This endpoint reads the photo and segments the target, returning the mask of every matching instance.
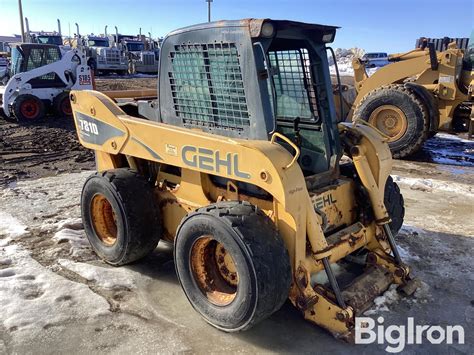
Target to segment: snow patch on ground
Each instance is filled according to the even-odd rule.
[[[374,306],[363,314],[367,316],[376,314],[380,312],[385,312],[389,311],[389,306],[398,302],[401,298],[397,290],[398,285],[392,284],[386,292],[382,295],[374,299]]]
[[[0,202],[2,206],[2,212],[8,214],[16,219],[20,223],[26,225],[31,229],[36,228],[46,231],[56,231],[59,225],[65,220],[72,218],[78,218],[80,215],[80,195],[83,184],[85,180],[92,172],[86,171],[86,172],[66,174],[34,180],[20,181],[12,188],[0,189]],[[0,214],[0,221],[2,217]]]
[[[68,280],[47,269],[31,258],[28,252],[15,245],[0,248],[0,264],[3,268],[0,274],[0,321],[4,328],[12,332],[13,336],[20,336],[22,329],[39,333],[52,325],[69,322],[73,319],[81,319],[103,315],[109,313],[109,305],[107,301],[90,290],[86,285]]]
[[[404,177],[396,175],[392,175],[394,181],[401,185],[407,186],[413,190],[418,190],[427,192],[431,192],[435,190],[438,190],[466,195],[470,197],[474,197],[473,187],[469,185],[445,181],[429,179],[425,178],[420,178]]]
[[[135,275],[136,273],[126,268],[119,268],[103,267],[80,262],[75,262],[65,259],[61,259],[57,261],[60,266],[79,275],[87,280],[92,282],[96,285],[108,289],[124,289],[122,288],[132,289],[136,288]]]
[[[464,143],[474,144],[474,142],[471,140],[464,139],[456,135],[447,133],[439,132],[436,135],[436,137],[440,138],[453,140]]]
[[[420,258],[416,255],[411,254],[410,252],[399,245],[397,245],[397,248],[401,257],[403,261],[407,262],[420,260]]]
[[[11,240],[19,237],[27,233],[27,227],[17,219],[6,212],[0,211],[0,237],[2,237],[0,240],[0,247],[5,246],[9,244]]]
[[[322,270],[317,273],[311,275],[311,283],[314,287],[315,284],[319,284],[323,285],[327,283],[328,283],[328,278],[326,273],[325,270]],[[332,264],[331,263],[331,268],[335,277],[337,277],[341,274],[345,272],[345,271],[346,270],[336,263]]]

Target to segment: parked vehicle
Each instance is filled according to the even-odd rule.
[[[88,58],[87,63],[91,68],[91,71],[96,75],[114,72],[120,75],[126,74],[128,69],[128,63],[127,58],[123,52],[116,46],[112,46],[107,35],[107,26],[105,26],[105,34],[101,36],[90,35],[80,36],[79,26],[76,22],[76,30],[77,32],[76,37],[73,41],[73,47],[81,46],[83,47]]]
[[[371,68],[378,67],[382,67],[388,64],[389,64],[388,55],[387,53],[383,52],[369,52],[371,53],[366,53],[361,59],[361,60],[365,65],[366,67]]]
[[[158,60],[152,47],[145,37],[140,34],[138,36],[128,35],[120,35],[117,30],[114,39],[117,38],[118,47],[123,51],[128,60],[128,71],[130,74],[137,73],[150,73],[156,74],[158,70]]]
[[[69,51],[62,55],[59,45],[31,43],[20,43],[12,45],[12,52],[11,77],[5,87],[0,87],[0,101],[4,114],[8,117],[15,117],[21,121],[37,120],[45,116],[49,108],[52,108],[57,116],[71,116],[72,114],[69,98],[69,93],[71,89],[77,90],[92,89],[92,79],[89,67],[86,63],[86,55],[78,48]]]

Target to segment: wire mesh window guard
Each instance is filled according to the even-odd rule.
[[[59,49],[55,48],[32,48],[30,52],[27,64],[27,71],[44,66],[45,65],[50,64],[59,60],[60,58],[60,54]],[[56,76],[54,72],[40,77],[41,80],[54,80]]]
[[[298,117],[304,120],[317,120],[318,116],[317,103],[315,89],[313,84],[310,61],[308,51],[304,48],[300,49],[280,51],[270,51],[268,54],[271,66],[277,69],[273,79],[276,94],[277,114],[277,118],[290,119]]]
[[[169,75],[176,116],[181,117],[185,124],[226,129],[241,130],[245,126],[250,126],[250,121],[245,96],[243,80],[236,46],[232,43],[217,43],[211,44],[177,45],[174,51],[170,53],[171,59],[171,71]]]

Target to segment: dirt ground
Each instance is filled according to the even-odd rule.
[[[0,112],[0,163],[2,167],[0,174],[0,186],[4,186],[26,178],[36,178],[54,175],[67,172],[76,172],[94,167],[94,158],[92,152],[82,147],[78,142],[73,119],[59,118],[50,116],[42,120],[30,123],[19,123],[14,120],[7,120]],[[141,78],[111,78],[100,78],[96,80],[96,86],[98,90],[152,89],[156,87],[156,78],[149,77]]]
[[[278,312],[249,331],[236,334],[225,334],[207,325],[191,307],[181,289],[175,274],[171,247],[162,242],[153,254],[130,266],[113,268],[101,262],[88,246],[81,221],[79,203],[82,185],[94,166],[93,155],[79,145],[72,121],[50,117],[43,122],[23,125],[0,118],[0,316],[0,354],[102,353],[111,354],[178,352],[207,353],[225,352],[259,353],[266,352],[306,353],[323,352],[337,354],[357,353],[378,354],[384,351],[386,344],[351,345],[338,341],[321,329],[304,321],[298,311],[287,302]],[[414,354],[471,354],[474,341],[474,261],[472,257],[474,246],[474,143],[455,136],[439,134],[426,143],[422,151],[410,160],[394,162],[393,178],[400,186],[405,199],[406,215],[403,229],[397,238],[402,256],[423,284],[414,297],[402,298],[390,291],[369,311],[372,318],[383,316],[387,325],[404,325],[409,317],[414,317],[418,324],[443,325],[462,325],[466,333],[465,344],[407,346],[406,352]],[[154,88],[155,78],[116,79],[97,79],[98,90],[119,90],[127,88]]]

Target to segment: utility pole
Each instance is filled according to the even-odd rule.
[[[19,10],[20,21],[21,31],[21,36],[22,42],[25,42],[25,33],[24,28],[23,15],[22,4],[21,0],[18,0]]]
[[[206,1],[208,4],[208,22],[211,22],[211,2],[212,4],[213,0],[206,0]]]

